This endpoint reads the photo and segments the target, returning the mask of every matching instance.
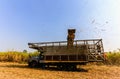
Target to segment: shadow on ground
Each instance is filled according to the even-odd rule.
[[[88,70],[82,68],[78,68],[75,70],[65,70],[59,69],[56,67],[49,67],[42,69],[44,68],[31,68],[27,66],[29,65],[23,65],[17,64],[19,65],[15,64],[10,64],[1,66],[0,67],[4,67],[15,68],[24,68],[33,69],[37,70],[35,69],[39,70],[43,70],[56,71],[63,71],[76,72],[88,72]]]
[[[57,71],[63,71],[76,72],[88,72],[88,70],[82,68],[78,68],[75,70],[62,70],[61,68],[61,70],[55,67],[50,67],[43,70]]]

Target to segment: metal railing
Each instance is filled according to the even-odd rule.
[[[57,54],[57,53],[61,54],[68,55],[69,52],[73,52],[69,54],[74,54],[79,55],[77,54],[83,53],[85,52],[88,57],[87,56],[88,60],[89,61],[93,61],[104,60],[104,59],[103,55],[104,51],[102,40],[103,39],[89,39],[87,40],[75,40],[73,44],[73,48],[67,49],[67,41],[50,42],[46,42],[34,43],[28,43],[29,47],[35,49],[39,50],[40,51],[45,51],[50,54],[52,53],[50,52]],[[53,53],[52,55],[54,55]]]

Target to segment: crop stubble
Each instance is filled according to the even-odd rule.
[[[82,70],[72,71],[63,71],[48,69],[44,70],[39,68],[29,68],[28,69],[27,64],[12,63],[8,62],[0,62],[0,79],[120,79],[120,67],[118,66],[111,66],[99,65],[101,66],[95,65],[91,65],[81,66],[79,67],[83,68]]]

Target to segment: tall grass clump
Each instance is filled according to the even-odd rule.
[[[120,52],[111,52],[113,53],[109,52],[111,53],[107,53],[107,62],[112,65],[120,65]]]
[[[29,58],[29,56],[37,56],[38,54],[38,52],[34,52],[30,53],[24,52],[13,51],[10,51],[6,52],[0,52],[0,61],[9,62],[27,62]]]

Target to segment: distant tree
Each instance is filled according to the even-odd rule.
[[[23,53],[27,53],[27,50],[23,50]]]
[[[119,53],[120,52],[120,48],[118,48]]]

